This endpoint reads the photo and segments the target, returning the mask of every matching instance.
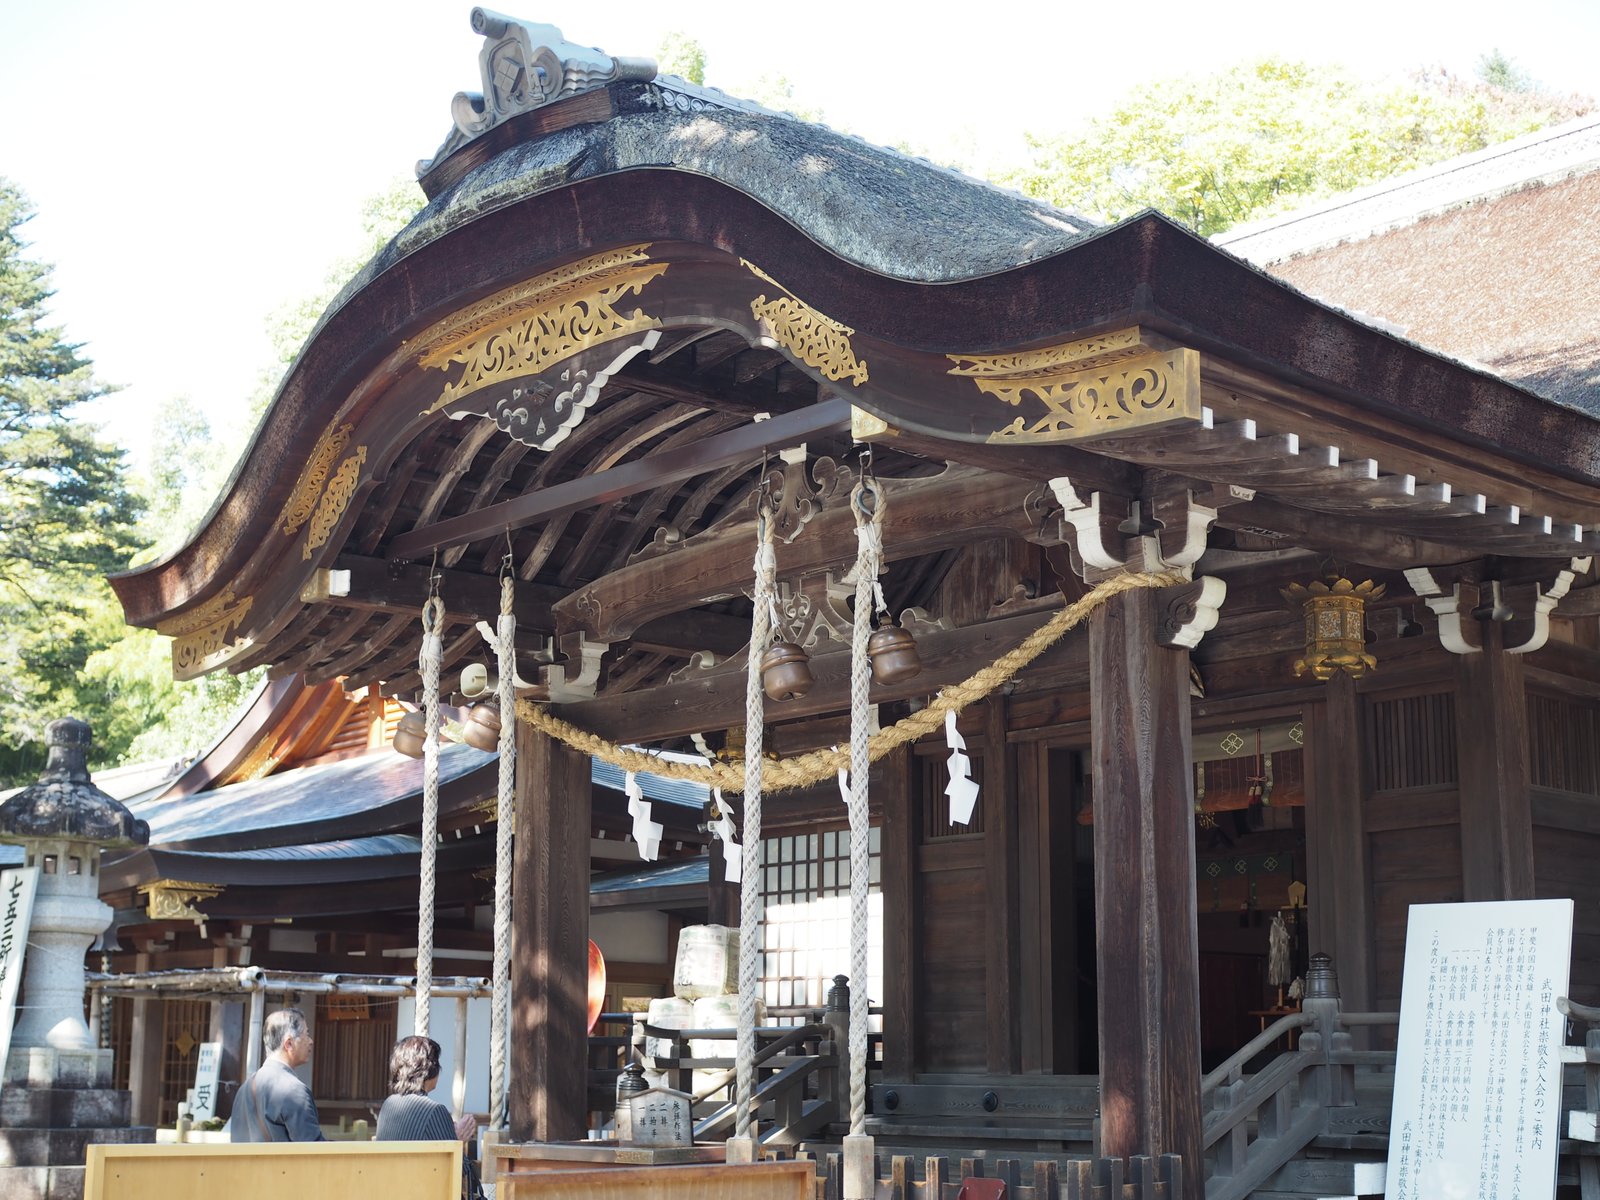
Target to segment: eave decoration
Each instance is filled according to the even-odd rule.
[[[224,889],[220,885],[161,879],[137,888],[147,899],[147,915],[152,920],[190,920],[202,926],[209,918],[195,906],[197,902],[213,898],[221,894]]]

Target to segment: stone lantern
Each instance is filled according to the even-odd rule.
[[[85,764],[92,734],[87,723],[71,718],[53,722],[47,727],[48,761],[41,778],[0,805],[0,842],[23,845],[25,865],[39,868],[18,1016],[0,1092],[0,1195],[22,1197],[64,1194],[71,1184],[61,1176],[81,1175],[86,1141],[150,1141],[151,1130],[128,1129],[129,1094],[110,1089],[113,1051],[95,1046],[84,1019],[85,955],[92,941],[110,925],[114,913],[98,896],[100,851],[148,844],[149,826],[92,783]],[[61,1102],[65,1090],[78,1095],[70,1104]]]

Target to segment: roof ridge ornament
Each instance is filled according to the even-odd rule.
[[[459,148],[511,118],[572,95],[602,88],[614,82],[654,80],[658,65],[650,58],[609,56],[598,49],[567,42],[558,27],[525,21],[476,6],[470,16],[472,29],[486,38],[479,54],[482,92],[458,92],[450,104],[455,126],[432,159],[419,163],[417,173],[420,177]]]

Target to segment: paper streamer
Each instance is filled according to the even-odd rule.
[[[664,825],[653,820],[650,802],[645,798],[633,770],[625,773],[625,793],[628,798],[628,810],[633,822],[632,833],[638,846],[641,860],[654,861],[658,858],[661,840],[664,833]]]
[[[711,823],[711,830],[721,841],[724,860],[724,882],[731,884],[742,883],[742,850],[736,839],[737,835],[730,808],[719,787],[713,791],[720,817]]]
[[[948,798],[951,823],[966,825],[970,823],[979,793],[979,785],[971,778],[971,764],[966,752],[965,742],[957,728],[956,714],[953,710],[946,713],[946,727],[947,743],[951,750],[948,765],[950,778],[945,791]]]

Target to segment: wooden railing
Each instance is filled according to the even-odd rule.
[[[891,1200],[950,1200],[961,1196],[984,1197],[1003,1195],[1009,1200],[1180,1200],[1183,1194],[1181,1157],[1167,1154],[1158,1158],[1137,1156],[1128,1160],[1112,1159],[1055,1161],[1041,1158],[1025,1174],[1023,1164],[1014,1159],[962,1158],[954,1170],[946,1157],[925,1158],[922,1179],[917,1178],[917,1160],[910,1156],[892,1156],[886,1173],[881,1159],[874,1164],[878,1195]],[[842,1200],[843,1161],[840,1153],[828,1153],[818,1160],[818,1200]]]

